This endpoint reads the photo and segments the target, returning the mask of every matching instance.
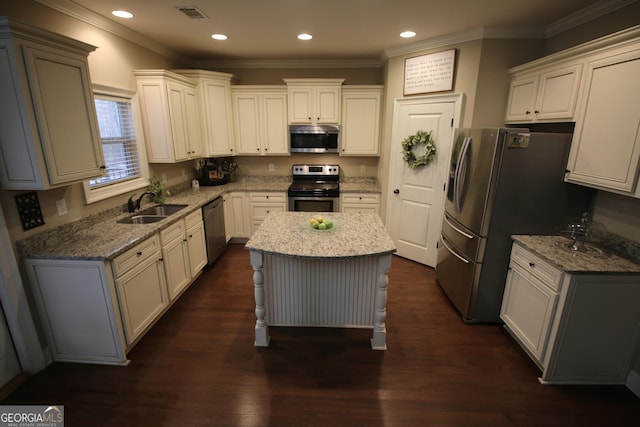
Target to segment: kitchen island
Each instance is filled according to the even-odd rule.
[[[280,212],[269,214],[244,247],[250,251],[250,261],[253,268],[254,294],[256,306],[255,346],[265,347],[269,345],[268,326],[311,326],[373,328],[372,349],[386,350],[386,331],[385,322],[388,278],[387,274],[391,264],[391,255],[396,249],[379,216],[370,214],[322,213],[334,223],[333,228],[326,230],[317,230],[310,227],[309,219],[321,214],[304,212]]]

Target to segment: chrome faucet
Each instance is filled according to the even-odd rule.
[[[134,203],[133,199],[135,196],[135,194],[131,196],[128,200],[127,204],[128,212],[131,213],[140,208],[141,201],[145,195],[152,195],[156,198],[157,194],[151,191],[145,191]]]

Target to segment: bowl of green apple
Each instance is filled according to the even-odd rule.
[[[334,228],[334,222],[329,219],[327,219],[321,216],[317,216],[309,219],[309,225],[313,230],[317,230],[322,231],[329,230]]]

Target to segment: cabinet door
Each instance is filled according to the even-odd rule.
[[[289,123],[312,123],[312,89],[309,87],[296,87],[294,88],[289,88],[288,92],[289,112]]]
[[[233,213],[233,209],[230,194],[225,194],[223,197],[224,212],[225,224],[225,231],[226,241],[229,242],[234,235],[234,230],[235,232],[234,225],[235,219]]]
[[[184,88],[176,84],[171,83],[167,83],[167,93],[169,110],[171,127],[171,133],[173,144],[174,157],[175,161],[187,160],[189,156],[189,134],[188,125],[186,121],[187,114],[186,109],[186,104]]]
[[[534,112],[539,79],[538,75],[532,75],[513,79],[510,85],[507,107],[506,122],[526,122],[534,119]]]
[[[241,192],[234,192],[229,194],[233,219],[234,230],[233,233],[233,237],[240,237],[244,238],[250,236],[248,208],[245,193]]]
[[[379,155],[379,149],[380,117],[381,106],[382,90],[374,92],[369,91],[360,93],[343,92],[342,112],[341,147],[340,155]]]
[[[536,120],[541,120],[564,119],[571,120],[574,116],[579,84],[581,75],[582,63],[573,65],[552,70],[543,73],[540,80],[540,89],[536,106],[534,112]]]
[[[208,139],[205,151],[207,157],[229,155],[233,154],[234,141],[231,98],[229,84],[222,84],[206,81],[202,83],[204,86],[203,92],[205,97],[205,112],[204,119],[205,125],[208,131]]]
[[[255,155],[260,154],[260,148],[259,143],[260,139],[259,96],[255,93],[233,93],[234,125],[236,140],[238,154],[244,154]]]
[[[339,87],[318,87],[314,94],[314,102],[315,106],[314,111],[315,117],[312,117],[312,120],[317,123],[340,123],[340,94],[341,92]]]
[[[189,267],[189,260],[187,244],[183,235],[164,245],[162,249],[164,271],[165,273],[169,299],[171,301],[189,284],[191,277]]]
[[[200,222],[187,230],[187,244],[190,274],[192,278],[198,275],[207,263],[207,254],[205,233],[204,228],[204,222]]]
[[[202,138],[200,132],[199,112],[197,92],[194,89],[186,88],[184,92],[185,106],[185,116],[184,118],[187,130],[188,156],[190,159],[197,158],[202,156]]]
[[[163,263],[154,257],[150,258],[116,280],[120,304],[120,309],[124,322],[127,344],[131,345],[158,317],[168,305],[165,281],[163,271]]]
[[[46,164],[49,182],[53,185],[73,182],[102,175],[105,163],[103,157],[93,97],[86,58],[82,58],[29,46],[23,46],[25,62],[38,129]]]
[[[263,147],[261,154],[281,155],[289,155],[288,143],[287,106],[287,100],[286,93],[277,93],[275,94],[263,94],[261,98],[262,115],[261,113],[262,124],[261,128],[263,137],[262,141]]]
[[[508,328],[518,339],[523,346],[528,350],[538,363],[542,363],[549,336],[551,323],[555,310],[557,299],[557,294],[512,262],[508,273],[500,316]]]
[[[640,152],[640,104],[638,97],[640,90],[640,45],[636,45],[635,49],[620,52],[616,55],[612,55],[593,60],[587,64],[584,91],[569,157],[567,181],[632,194],[636,185]]]

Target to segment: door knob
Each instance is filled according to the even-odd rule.
[[[400,190],[399,192],[399,189],[396,189],[392,192],[395,194],[399,194]]]

